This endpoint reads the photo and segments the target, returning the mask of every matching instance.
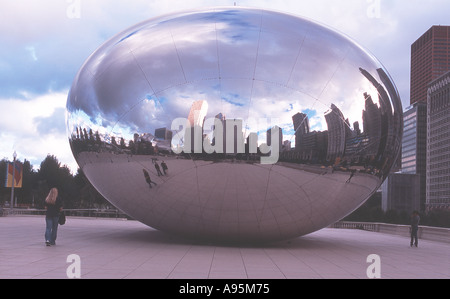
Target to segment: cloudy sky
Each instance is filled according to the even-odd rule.
[[[137,23],[156,16],[191,8],[234,5],[276,10],[306,17],[327,25],[349,36],[367,49],[382,62],[396,83],[405,109],[409,104],[410,45],[433,25],[450,25],[448,14],[450,10],[450,2],[446,0],[288,0],[281,1],[251,0],[244,1],[206,0],[65,0],[0,0],[0,158],[12,159],[12,153],[16,151],[20,160],[28,159],[37,170],[41,161],[49,154],[55,155],[62,163],[68,165],[75,174],[77,168],[68,145],[65,122],[65,109],[68,91],[77,72],[91,53],[112,36]]]

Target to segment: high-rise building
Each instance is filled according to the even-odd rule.
[[[325,113],[325,118],[327,123],[328,129],[328,139],[327,160],[334,163],[344,156],[345,153],[346,137],[347,130],[346,129],[348,126],[340,109],[333,104],[332,104],[330,110]]]
[[[425,210],[426,194],[426,160],[427,144],[426,146],[427,138],[427,104],[424,102],[418,102],[406,108],[403,116],[404,122],[404,131],[402,145],[402,156],[401,160],[402,164],[401,166],[403,174],[415,174],[419,176],[420,188],[420,210]]]
[[[245,148],[243,126],[243,119],[225,119],[223,122],[224,134],[223,136],[224,140],[223,144],[225,149],[225,153],[228,154],[235,155],[241,153],[245,153]]]
[[[416,102],[427,102],[427,94],[428,84],[432,81],[436,79],[450,69],[450,26],[433,26],[411,45],[411,91],[410,103],[412,104]]]
[[[159,129],[155,129],[155,137],[159,139],[171,141],[173,133],[172,132],[172,131],[166,128],[157,128]]]
[[[215,116],[215,122],[220,121],[219,125],[216,129],[216,125],[215,124],[213,128],[214,128],[212,140],[212,145],[216,147],[215,151],[217,152],[215,153],[226,153],[226,125],[225,127],[226,116],[222,113],[220,113]]]
[[[430,83],[428,91],[427,110],[427,128],[428,132],[427,145],[426,188],[426,210],[441,209],[450,209],[450,71]]]
[[[281,128],[277,126],[275,126],[272,128],[267,130],[266,135],[266,140],[268,141],[265,143],[273,148],[274,148],[276,142],[277,143],[278,143],[275,148],[278,147],[278,151],[280,151],[282,150],[283,140],[283,133]],[[274,135],[275,137],[278,132],[278,140],[273,140],[272,142],[272,138]]]
[[[391,165],[395,167],[399,158],[395,155],[401,147],[400,140],[397,136],[401,136],[403,132],[403,126],[401,119],[402,111],[398,92],[395,87],[391,82],[387,73],[382,68],[376,69],[382,84],[372,75],[366,70],[360,67],[360,71],[371,83],[377,89],[381,128],[380,128],[378,152],[376,159],[377,159],[382,155],[387,155],[387,157],[392,157],[383,162],[386,165]],[[397,115],[397,117],[388,117],[391,115]],[[367,94],[365,94],[366,102],[367,105]],[[391,103],[395,103],[392,106]],[[369,138],[371,137],[369,132]]]
[[[420,190],[420,175],[414,174],[395,173],[391,173],[382,185],[382,207],[383,211],[395,210],[404,211],[409,213],[415,210],[419,210],[420,208],[419,196]]]
[[[203,127],[204,123],[208,110],[208,102],[201,100],[194,102],[191,107],[188,117],[187,125],[184,138],[184,153],[202,153],[203,147]]]
[[[418,102],[406,108],[404,114],[404,132],[402,144],[402,173],[413,174],[425,174],[426,166],[426,143],[427,133],[426,129],[427,125],[427,104],[422,102]]]
[[[302,113],[298,113],[292,116],[292,117],[295,133],[295,148],[296,152],[301,150],[304,136],[310,132],[308,116],[306,114]]]
[[[203,127],[203,123],[205,119],[208,109],[208,104],[206,101],[200,100],[199,101],[195,101],[192,105],[188,116],[188,120],[191,127],[197,126],[202,127]]]
[[[366,135],[368,140],[368,144],[366,148],[366,154],[374,158],[376,157],[379,151],[382,134],[381,127],[382,129],[382,123],[381,112],[377,104],[374,103],[372,97],[368,94],[364,92],[365,102],[365,109],[362,116],[363,122],[363,130]]]

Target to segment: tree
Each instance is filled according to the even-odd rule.
[[[42,204],[50,189],[54,187],[58,188],[60,195],[63,199],[65,207],[70,206],[72,201],[74,200],[73,193],[75,189],[73,178],[69,168],[65,165],[62,166],[55,156],[49,155],[41,162],[39,171],[37,176],[38,194]]]
[[[57,187],[64,203],[64,208],[68,209],[85,208],[95,208],[111,206],[103,196],[96,190],[85,176],[80,168],[74,177],[66,165],[62,165],[54,155],[48,155],[41,163],[39,171],[35,171],[29,161],[25,160],[23,163],[23,187],[15,189],[15,196],[17,196],[18,202],[20,204],[34,205],[38,208],[43,208],[45,199],[51,187]],[[6,168],[8,161],[4,159],[0,161],[0,206],[10,202],[11,188],[5,188],[4,184],[6,177]]]
[[[9,200],[8,198],[8,194],[10,194],[10,188],[5,188],[4,185],[6,178],[6,166],[8,162],[6,159],[4,159],[0,161],[0,206],[2,205]]]
[[[77,201],[78,208],[98,208],[104,206],[110,206],[109,202],[95,189],[86,177],[83,171],[79,168],[74,178],[75,185],[79,193]]]
[[[450,227],[450,210],[444,210],[436,209],[438,210],[433,210],[424,215],[421,215],[421,224],[423,225],[439,227]]]

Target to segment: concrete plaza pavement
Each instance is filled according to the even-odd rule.
[[[409,239],[404,237],[360,230],[351,230],[326,228],[311,234],[286,241],[258,246],[239,246],[207,244],[177,238],[153,229],[137,221],[114,219],[68,217],[65,225],[59,227],[57,245],[49,247],[44,246],[45,220],[43,216],[9,216],[0,218],[0,279],[62,279],[67,278],[66,270],[75,264],[67,258],[73,254],[78,255],[81,278],[88,279],[301,279],[367,279],[367,269],[375,264],[367,261],[368,255],[378,254],[380,263],[378,269],[382,279],[450,279],[450,244],[442,242],[419,240],[419,248],[409,247]]]

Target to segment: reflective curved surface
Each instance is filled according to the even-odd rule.
[[[75,78],[67,102],[67,123],[71,148],[79,165],[89,180],[105,198],[127,214],[154,228],[188,237],[227,241],[276,241],[310,233],[337,221],[353,211],[376,191],[388,174],[399,152],[403,128],[401,102],[394,84],[381,64],[358,45],[343,35],[309,20],[286,14],[264,10],[224,7],[178,13],[142,22],[110,39],[89,57]]]

